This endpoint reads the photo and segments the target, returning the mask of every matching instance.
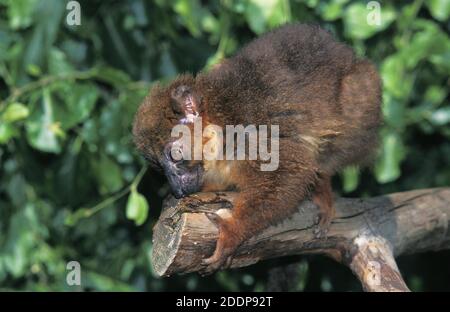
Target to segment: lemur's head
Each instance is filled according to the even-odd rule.
[[[195,78],[190,75],[181,75],[167,86],[156,85],[152,89],[139,108],[135,116],[133,128],[134,141],[138,149],[149,162],[151,166],[164,172],[167,178],[175,197],[179,198],[197,192],[201,189],[204,169],[202,161],[198,160],[185,159],[183,152],[183,146],[180,146],[178,138],[172,136],[172,131],[176,125],[185,125],[193,129],[193,122],[202,114],[201,105],[201,96],[195,88]]]

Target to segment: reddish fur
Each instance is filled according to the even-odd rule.
[[[211,270],[218,269],[241,243],[271,224],[275,224],[292,213],[301,201],[312,195],[314,202],[319,205],[322,216],[320,224],[323,228],[328,226],[334,214],[330,177],[343,167],[352,164],[365,164],[376,145],[377,132],[380,121],[380,79],[374,67],[370,62],[356,58],[350,48],[335,41],[329,33],[315,26],[301,25],[289,25],[269,33],[252,42],[233,57],[226,60],[208,72],[201,73],[195,78],[189,74],[181,76],[165,88],[156,87],[137,112],[134,128],[135,141],[138,147],[150,160],[158,159],[164,145],[170,137],[170,130],[180,118],[170,105],[170,91],[181,85],[189,85],[199,100],[198,107],[202,116],[207,122],[222,126],[243,124],[268,125],[275,124],[280,126],[280,158],[279,168],[272,172],[260,171],[260,161],[235,161],[228,172],[224,163],[206,164],[213,174],[223,178],[213,182],[205,181],[204,190],[225,190],[235,186],[240,194],[233,209],[232,219],[214,219],[220,228],[220,235],[214,255],[205,261]]]

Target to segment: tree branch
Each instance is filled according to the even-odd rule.
[[[261,260],[289,255],[308,254],[324,254],[349,267],[359,279],[366,291],[408,291],[395,262],[394,257],[399,255],[450,248],[450,188],[438,188],[411,191],[366,199],[338,198],[335,203],[336,214],[326,238],[316,239],[313,233],[314,223],[318,210],[309,200],[301,204],[296,212],[275,226],[271,226],[239,247],[230,267],[239,267],[251,265]],[[215,247],[218,231],[205,215],[205,211],[212,212],[221,209],[232,209],[235,193],[201,193],[179,200],[170,198],[165,201],[163,211],[158,222],[154,227],[152,263],[156,273],[162,276],[168,276],[175,273],[184,273],[196,271],[201,268],[201,260],[211,255]]]

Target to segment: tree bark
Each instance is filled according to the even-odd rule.
[[[253,264],[261,260],[289,255],[310,254],[324,254],[349,267],[358,278],[366,291],[410,291],[401,276],[394,258],[399,255],[450,248],[450,188],[437,188],[411,191],[364,199],[339,198],[335,201],[336,213],[326,238],[316,238],[313,233],[318,210],[312,202],[306,201],[300,204],[297,211],[275,226],[271,226],[239,247],[229,267],[241,267]],[[165,201],[163,212],[154,228],[152,262],[154,270],[160,276],[198,271],[201,267],[201,260],[211,255],[214,250],[218,233],[217,229],[209,220],[203,212],[213,212],[222,209],[232,209],[235,193],[200,193],[178,200],[171,197]]]

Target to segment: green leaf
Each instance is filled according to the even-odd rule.
[[[0,144],[5,144],[12,138],[18,135],[18,130],[12,124],[4,122],[1,122],[0,125]]]
[[[122,87],[128,84],[131,80],[129,76],[124,72],[120,70],[111,67],[103,66],[96,70],[96,78],[97,78],[118,88]]]
[[[289,0],[277,0],[268,19],[268,24],[270,28],[274,28],[292,21],[292,16],[291,11],[290,4]]]
[[[304,0],[303,3],[304,1],[306,5],[310,8],[314,8],[318,6],[319,2],[319,0]]]
[[[133,188],[128,198],[126,209],[126,214],[127,218],[134,221],[137,226],[142,225],[146,221],[148,214],[148,204],[144,196],[140,194]]]
[[[261,34],[269,29],[282,24],[290,21],[290,8],[288,2],[281,0],[268,0],[264,1],[256,0],[251,0],[247,2],[244,14],[249,25],[253,32],[257,34]]]
[[[317,9],[319,13],[325,21],[333,21],[341,17],[344,11],[343,6],[349,1],[347,0],[335,0],[333,1],[326,2],[322,2],[318,5]]]
[[[199,0],[176,0],[176,1],[173,7],[175,11],[181,18],[182,23],[184,24],[191,34],[193,36],[198,38],[201,34],[200,27],[201,21],[201,17],[202,9]]]
[[[3,113],[1,117],[1,118],[4,122],[8,122],[10,123],[23,119],[27,118],[29,116],[29,112],[28,108],[24,105],[16,102],[17,103],[13,103],[9,104]]]
[[[450,107],[443,107],[433,112],[430,119],[433,124],[437,126],[442,126],[446,124],[450,123]]]
[[[393,128],[401,129],[404,127],[405,123],[406,110],[405,107],[405,102],[396,100],[390,93],[384,92],[383,96],[382,107],[383,114],[384,118],[384,122],[388,125]]]
[[[450,16],[450,0],[426,0],[425,3],[433,17],[438,20],[442,22],[448,21],[448,20]]]
[[[450,59],[450,44],[448,44],[447,47],[447,51],[440,54],[435,54],[431,56],[430,55],[429,61],[433,64],[436,71],[439,72],[443,72],[447,74],[447,76],[450,75],[450,62],[447,61]]]
[[[379,158],[375,167],[375,172],[378,183],[386,183],[394,181],[401,175],[400,165],[405,156],[405,149],[402,142],[400,137],[394,132],[390,132],[383,135],[382,142],[382,153],[380,158]]]
[[[96,119],[94,118],[90,118],[85,123],[84,121],[83,126],[80,134],[84,142],[85,142],[92,146],[96,146],[98,143],[99,138],[98,127],[98,123]]]
[[[10,27],[13,29],[25,28],[31,25],[34,11],[37,0],[8,0],[8,14]]]
[[[100,141],[104,144],[106,152],[110,155],[114,156],[118,161],[121,161],[121,154],[130,154],[131,138],[129,134],[129,129],[139,102],[142,100],[143,96],[137,92],[129,92],[127,93],[123,93],[120,101],[114,99],[108,103],[108,105],[103,107],[101,112],[97,131]]]
[[[47,229],[39,220],[40,215],[37,213],[38,209],[35,203],[28,202],[22,207],[16,210],[9,220],[9,226],[3,235],[4,240],[2,246],[2,257],[8,270],[15,277],[23,276],[32,262],[39,260],[35,258],[32,261],[31,259],[39,254],[34,252],[38,246],[48,234]]]
[[[65,53],[60,50],[56,48],[52,48],[49,54],[48,55],[48,61],[49,73],[54,75],[58,75],[65,74],[75,71],[73,65],[69,63],[65,54]]]
[[[120,166],[109,157],[103,153],[100,153],[100,159],[96,162],[94,162],[94,168],[96,176],[98,183],[98,187],[101,194],[108,194],[113,193],[117,191],[123,187],[124,183],[122,177],[122,172]]]
[[[442,31],[436,23],[427,20],[417,19],[413,27],[418,30],[407,44],[401,49],[399,53],[403,59],[405,64],[408,69],[415,69],[419,62],[433,55],[450,54],[450,40],[447,34]]]
[[[60,99],[65,102],[62,103],[55,108],[55,117],[61,124],[62,129],[67,130],[72,128],[89,117],[99,96],[98,90],[94,85],[86,83],[82,84],[70,84],[69,83],[62,85],[61,90],[57,92]]]
[[[42,71],[40,67],[34,64],[28,64],[27,68],[26,70],[29,75],[36,77],[40,76],[42,73]]]
[[[391,6],[383,5],[380,6],[380,25],[369,23],[369,18],[374,15],[370,14],[376,14],[375,9],[371,10],[362,3],[354,3],[347,7],[344,17],[344,29],[346,36],[347,36],[353,39],[366,39],[387,28],[396,17],[396,12]]]
[[[449,90],[440,86],[430,84],[430,85],[427,89],[424,96],[424,101],[431,104],[431,105],[436,106],[440,104],[444,101],[448,94]]]
[[[53,102],[50,92],[47,87],[43,90],[42,105],[34,110],[26,122],[27,138],[31,146],[41,151],[55,153],[60,153],[61,149],[61,146],[58,140],[58,136],[63,138],[64,134],[60,127],[60,123],[55,120]]]
[[[413,76],[406,73],[406,66],[404,60],[402,56],[398,54],[394,54],[386,58],[383,62],[381,66],[381,75],[383,82],[384,91],[386,91],[396,98],[401,99],[406,99],[409,95],[412,89],[413,83]]]
[[[355,166],[351,166],[344,169],[342,173],[343,185],[344,192],[348,193],[354,191],[357,187],[359,183],[359,168]]]
[[[207,32],[214,34],[219,34],[221,27],[219,20],[211,14],[207,14],[203,15],[201,20],[202,28]]]
[[[58,0],[41,0],[36,2],[34,13],[35,26],[31,29],[32,33],[31,36],[26,42],[26,46],[21,60],[22,72],[18,80],[22,82],[26,81],[25,73],[29,64],[33,64],[43,68],[47,57],[52,48],[52,46],[61,28],[61,20],[65,11],[66,2]]]

